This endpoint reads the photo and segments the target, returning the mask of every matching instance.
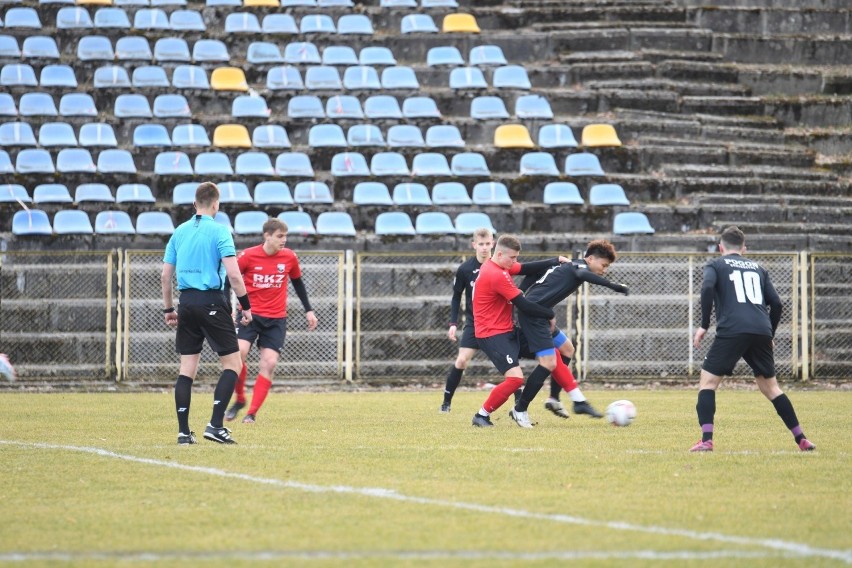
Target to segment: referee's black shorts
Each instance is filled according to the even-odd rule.
[[[181,292],[180,302],[178,308],[178,324],[176,336],[176,351],[182,355],[195,355],[201,352],[205,338],[211,349],[220,356],[225,356],[239,351],[234,324],[223,293],[219,291],[186,290]]]
[[[519,346],[517,334],[515,330],[507,332],[484,338],[477,338],[479,347],[489,358],[500,373],[504,374],[509,370],[519,366]]]
[[[756,376],[767,378],[775,377],[773,340],[770,336],[750,334],[737,334],[739,335],[721,337],[716,336],[703,362],[702,369],[716,376],[726,376],[731,375],[740,358],[744,359]]]

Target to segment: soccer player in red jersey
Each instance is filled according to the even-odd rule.
[[[237,331],[239,348],[243,364],[235,388],[236,400],[225,414],[225,421],[233,421],[240,410],[246,406],[245,384],[247,372],[246,359],[252,344],[256,341],[260,352],[259,372],[256,378],[251,404],[242,423],[253,423],[271,387],[273,375],[286,336],[287,318],[287,284],[289,279],[305,310],[308,330],[316,329],[318,321],[309,301],[297,255],[290,249],[285,247],[288,229],[284,221],[271,217],[262,227],[264,243],[244,250],[238,257],[237,261],[252,305],[253,321],[247,325],[239,324]]]
[[[552,309],[526,300],[522,291],[516,287],[511,275],[518,272],[516,266],[521,246],[517,238],[510,235],[503,235],[498,240],[493,257],[483,264],[473,288],[473,306],[476,338],[481,349],[504,376],[504,380],[493,389],[483,406],[473,418],[472,425],[480,427],[494,426],[489,417],[524,383],[524,377],[518,361],[520,349],[517,333],[514,326],[512,314],[514,305],[522,312],[534,317],[540,317],[550,320],[551,327],[555,326],[554,313]]]

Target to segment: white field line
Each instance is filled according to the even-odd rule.
[[[617,521],[602,521],[567,515],[539,513],[518,509],[436,499],[402,494],[390,489],[336,485],[327,486],[270,478],[265,478],[208,467],[189,465],[117,453],[100,448],[0,440],[0,445],[15,446],[34,449],[67,451],[92,454],[102,457],[193,472],[202,474],[315,493],[330,493],[349,494],[433,506],[458,509],[509,517],[531,519],[583,526],[599,527],[614,530],[682,537],[690,539],[764,548],[803,557],[823,557],[852,564],[852,550],[842,550],[818,548],[802,543],[769,538],[750,538],[714,532],[705,532],[649,525],[640,525]]]

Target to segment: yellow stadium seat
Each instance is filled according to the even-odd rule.
[[[211,85],[214,90],[235,91],[248,91],[248,86],[244,72],[240,68],[232,67],[221,67],[216,69],[212,72],[211,79]]]
[[[113,5],[113,0],[76,0],[76,5],[83,5],[104,6],[109,6]]]
[[[225,124],[216,127],[213,137],[213,146],[225,148],[251,148],[252,145],[248,129],[244,126],[240,124]]]
[[[499,126],[495,131],[494,138],[494,145],[499,148],[534,148],[535,146],[528,130],[523,124],[508,124]]]
[[[609,124],[591,124],[584,127],[582,132],[581,143],[583,147],[623,146],[617,134],[614,127]]]
[[[447,33],[480,33],[480,29],[474,16],[470,14],[461,13],[447,14],[444,18],[442,26],[442,32]]]
[[[279,0],[243,0],[243,7],[280,7],[280,3]]]

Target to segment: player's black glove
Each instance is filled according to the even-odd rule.
[[[629,295],[629,291],[628,287],[622,284],[618,283],[614,283],[613,290],[617,292],[625,295]]]

